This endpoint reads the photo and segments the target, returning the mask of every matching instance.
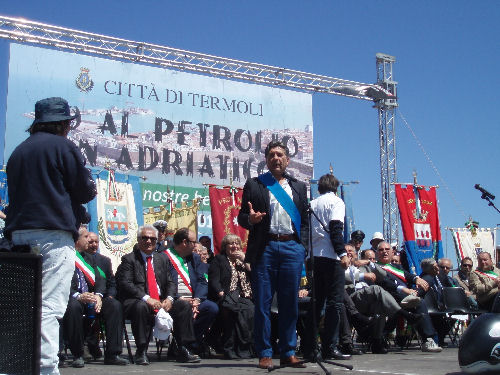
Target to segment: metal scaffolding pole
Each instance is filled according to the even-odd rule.
[[[379,135],[380,149],[380,164],[382,199],[383,229],[384,238],[390,243],[395,242],[399,243],[399,224],[398,209],[394,185],[397,181],[396,152],[395,121],[395,110],[398,104],[396,100],[390,99],[385,99],[377,102],[375,106],[378,110]],[[377,83],[396,96],[398,91],[396,89],[397,83],[393,78],[393,64],[396,60],[395,57],[380,53],[376,53]]]

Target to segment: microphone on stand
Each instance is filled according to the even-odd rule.
[[[492,200],[496,199],[495,198],[495,196],[490,193],[479,185],[480,184],[476,184],[474,185],[475,189],[479,190],[482,194],[481,198],[483,199],[487,199],[488,198]]]

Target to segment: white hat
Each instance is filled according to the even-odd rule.
[[[169,313],[162,308],[161,308],[156,315],[155,321],[155,325],[153,329],[153,335],[159,340],[167,340],[170,335],[173,325],[173,320]]]
[[[382,233],[380,232],[375,232],[373,235],[373,236],[370,242],[371,242],[375,240],[379,240],[384,241],[384,238]]]

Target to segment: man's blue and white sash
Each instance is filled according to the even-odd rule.
[[[283,207],[290,217],[297,231],[298,236],[300,240],[301,216],[295,204],[292,199],[270,172],[266,173],[258,176],[258,178],[267,188],[271,192],[282,207]]]

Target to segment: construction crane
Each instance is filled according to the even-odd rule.
[[[380,150],[380,170],[382,194],[383,229],[384,237],[391,242],[398,242],[398,211],[393,182],[396,182],[396,148],[394,126],[395,110],[397,106],[396,83],[393,79],[392,69],[395,57],[378,53],[376,57],[377,79],[376,84],[370,84],[315,74],[279,67],[249,62],[194,52],[153,44],[117,38],[31,21],[25,19],[0,16],[0,37],[19,43],[50,47],[72,52],[88,54],[125,61],[143,63],[165,68],[169,68],[237,80],[280,87],[286,87],[313,93],[323,93],[351,97],[356,99],[373,101],[378,111]]]

